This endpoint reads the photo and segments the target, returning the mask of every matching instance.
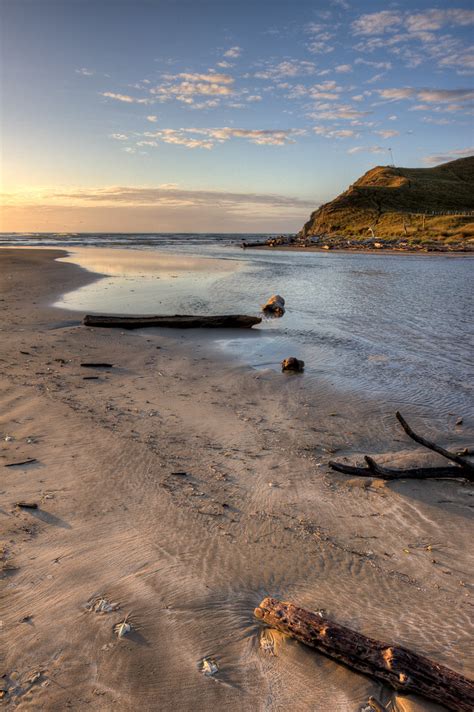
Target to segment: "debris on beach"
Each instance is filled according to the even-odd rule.
[[[262,628],[260,632],[259,639],[259,647],[263,652],[272,656],[277,656],[277,636],[282,636],[276,631],[269,628]]]
[[[10,463],[7,463],[3,466],[8,467],[12,467],[31,464],[37,462],[36,458],[30,458],[23,460]]]
[[[283,360],[281,364],[282,368],[282,372],[289,372],[300,373],[304,371],[304,367],[305,365],[304,361],[300,360],[295,357],[288,357]]]
[[[118,610],[120,607],[118,603],[111,602],[103,596],[98,596],[100,597],[95,597],[89,601],[86,605],[87,610],[91,611],[98,614],[106,614]]]
[[[366,467],[355,466],[333,461],[328,462],[329,468],[350,475],[379,478],[384,480],[405,479],[427,479],[432,478],[451,479],[463,479],[474,482],[474,463],[464,459],[465,455],[461,455],[451,452],[415,433],[398,410],[395,415],[406,434],[414,441],[428,449],[437,453],[455,464],[447,466],[443,465],[427,467],[417,467],[402,469],[386,467],[379,464],[369,456],[364,456]]]
[[[167,315],[133,316],[85,315],[83,325],[105,328],[117,328],[134,329],[152,327],[179,328],[183,329],[194,328],[250,328],[262,322],[261,317],[255,316],[234,314],[226,315]]]
[[[32,502],[20,501],[16,503],[16,507],[22,508],[33,509],[38,509],[38,505],[36,502]]]
[[[200,664],[200,668],[202,673],[208,676],[212,676],[216,674],[219,670],[218,666],[215,660],[211,658],[203,658]]]
[[[113,368],[113,364],[108,363],[104,362],[99,362],[95,363],[91,362],[84,362],[80,364],[80,366],[86,368]]]
[[[114,630],[116,634],[119,639],[122,638],[132,631],[132,629],[130,624],[126,621],[128,620],[126,618],[125,620],[120,623],[119,623],[114,626]]]
[[[337,623],[329,618],[299,607],[289,602],[283,602],[267,596],[254,611],[255,616],[263,623],[313,648],[359,672],[369,675],[398,691],[418,694],[458,712],[471,712],[474,707],[474,683],[459,673],[404,647],[375,640]],[[371,707],[378,712],[381,708]]]
[[[361,712],[386,712],[386,707],[381,703],[374,697],[370,696],[367,703],[361,710]]]
[[[267,316],[278,317],[282,317],[285,313],[285,302],[284,298],[279,295],[272,295],[262,307],[262,312]]]

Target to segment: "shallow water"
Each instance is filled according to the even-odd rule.
[[[2,244],[92,245],[136,248],[116,251],[131,257],[104,268],[104,256],[85,259],[80,250],[71,260],[109,276],[63,297],[57,305],[75,310],[123,313],[258,313],[261,304],[274,292],[285,296],[288,311],[282,319],[267,321],[250,332],[228,332],[210,335],[216,346],[257,368],[278,368],[282,358],[293,355],[306,361],[305,377],[313,384],[322,379],[344,389],[349,388],[400,406],[407,404],[428,409],[437,415],[464,414],[472,405],[473,290],[472,285],[474,259],[443,256],[241,251],[239,241],[253,237],[244,235],[52,235],[44,236],[0,236]],[[155,248],[161,252],[161,266]]]

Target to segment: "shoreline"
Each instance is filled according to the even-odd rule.
[[[310,390],[305,379],[250,368],[210,352],[205,340],[170,331],[150,334],[81,327],[77,313],[49,305],[62,292],[102,278],[75,265],[54,260],[64,250],[0,249],[1,329],[3,333],[1,358],[0,467],[4,476],[1,497],[5,615],[7,702],[24,708],[124,710],[263,710],[288,708],[297,693],[301,710],[325,709],[329,698],[334,710],[357,710],[371,694],[394,700],[406,712],[431,712],[440,709],[419,697],[392,694],[378,684],[277,636],[276,658],[260,647],[260,629],[251,612],[265,594],[275,595],[315,610],[324,607],[333,618],[373,637],[398,641],[469,676],[473,674],[472,629],[467,623],[472,604],[469,576],[471,530],[466,488],[450,482],[384,482],[367,478],[350,478],[328,470],[328,459],[359,460],[366,452],[399,467],[437,457],[422,454],[401,436],[390,407],[335,391],[327,384]],[[462,433],[435,434],[449,446],[459,448],[472,436],[468,424]],[[99,615],[86,606],[99,596],[119,605],[119,609]],[[132,633],[119,641],[112,629],[131,611]],[[220,672],[211,680],[199,671],[203,657],[216,659]],[[113,369],[82,369],[83,361],[106,361]],[[26,511],[14,506],[19,500],[38,502],[39,510]],[[32,465],[3,469],[4,463],[34,458]],[[432,553],[425,546],[448,542]]]
[[[391,256],[396,255],[419,256],[437,256],[462,258],[465,257],[474,257],[474,250],[461,252],[449,251],[400,250],[395,249],[347,248],[332,248],[327,250],[317,246],[312,246],[305,247],[301,246],[283,245],[274,247],[265,245],[248,247],[243,250],[274,251],[303,252],[315,252],[325,254],[371,254],[382,255],[387,254]]]

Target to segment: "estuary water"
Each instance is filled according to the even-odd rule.
[[[407,404],[429,411],[431,416],[466,415],[473,402],[473,258],[432,255],[297,252],[241,250],[240,241],[266,236],[232,235],[91,235],[4,235],[0,236],[0,244],[65,247],[72,252],[67,259],[104,275],[103,279],[63,296],[58,306],[80,311],[136,314],[169,313],[257,313],[270,294],[279,293],[286,299],[287,311],[283,319],[263,321],[262,325],[247,332],[214,332],[207,336],[215,346],[254,367],[278,369],[282,359],[293,355],[306,361],[305,377],[312,386],[322,379],[342,389],[356,390],[400,408]]]

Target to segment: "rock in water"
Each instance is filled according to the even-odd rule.
[[[282,361],[281,366],[282,364],[282,372],[289,372],[300,373],[304,371],[304,361],[298,359],[294,357],[288,357]]]
[[[279,295],[274,295],[268,299],[268,300],[262,308],[263,314],[270,315],[276,317],[280,317],[284,315],[285,311],[285,302],[284,298]]]

